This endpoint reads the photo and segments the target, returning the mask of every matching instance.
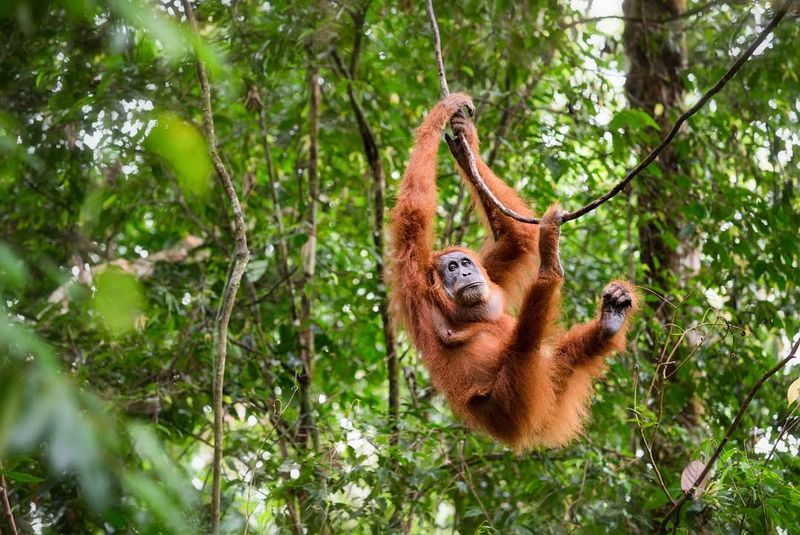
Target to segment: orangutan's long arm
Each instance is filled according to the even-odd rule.
[[[560,312],[561,289],[563,282],[563,269],[560,261],[559,242],[562,211],[557,204],[550,206],[542,219],[539,228],[538,252],[540,260],[539,270],[536,278],[526,294],[517,319],[517,324],[508,350],[513,354],[526,355],[538,354],[541,345],[548,333],[552,333]]]
[[[393,288],[393,303],[408,328],[418,332],[425,322],[430,323],[427,300],[429,285],[427,271],[430,263],[434,237],[434,220],[437,202],[436,173],[438,150],[444,128],[454,113],[464,106],[472,108],[472,102],[468,96],[461,94],[452,94],[437,104],[428,114],[416,132],[414,145],[392,215],[390,230],[392,249],[389,266],[389,275]]]

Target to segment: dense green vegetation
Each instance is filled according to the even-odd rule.
[[[728,435],[704,492],[679,508],[679,532],[792,533],[800,523],[800,445],[797,358],[768,378],[746,406],[750,388],[788,354],[800,327],[800,79],[800,27],[795,6],[734,80],[683,128],[666,153],[618,197],[562,229],[566,323],[591,318],[598,293],[614,277],[634,279],[647,301],[634,326],[628,351],[612,358],[608,375],[598,384],[586,435],[564,450],[514,453],[462,425],[431,389],[423,365],[403,332],[384,331],[386,289],[383,285],[382,203],[391,208],[417,124],[440,95],[432,37],[423,2],[207,0],[194,4],[199,32],[191,32],[181,0],[6,0],[0,4],[0,495],[0,532],[9,534],[12,514],[19,533],[202,533],[210,531],[216,319],[231,269],[235,237],[231,207],[206,146],[196,57],[207,65],[220,161],[230,174],[244,213],[250,259],[231,314],[224,390],[221,533],[449,532],[474,533],[652,532],[682,494],[680,476],[690,462],[707,460]],[[450,88],[474,95],[484,158],[540,211],[556,200],[571,210],[608,190],[656,143],[678,116],[720,77],[774,14],[776,7],[764,2],[626,0],[618,1],[435,2]],[[443,144],[440,168],[440,241],[478,247],[484,237]],[[742,424],[731,427],[742,406]]]

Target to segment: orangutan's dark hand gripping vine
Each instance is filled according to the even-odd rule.
[[[583,425],[592,392],[592,380],[604,371],[604,356],[624,348],[628,322],[638,303],[631,284],[620,280],[610,283],[603,293],[597,318],[564,332],[557,325],[563,273],[558,248],[562,212],[557,205],[549,207],[539,226],[521,223],[500,213],[490,201],[471,188],[484,221],[493,232],[480,254],[457,246],[433,252],[433,223],[437,204],[436,173],[438,147],[446,124],[452,118],[455,137],[447,139],[463,177],[468,164],[459,134],[463,134],[476,159],[477,168],[489,189],[510,209],[529,216],[533,214],[516,192],[496,177],[479,157],[477,133],[470,119],[458,111],[464,106],[472,113],[472,100],[464,94],[452,94],[434,107],[419,128],[393,213],[391,225],[392,252],[388,269],[393,315],[404,326],[421,354],[434,386],[445,395],[456,414],[517,450],[539,445],[560,446],[575,438]],[[519,310],[516,319],[507,310]]]

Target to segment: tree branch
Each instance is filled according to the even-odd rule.
[[[800,346],[800,335],[795,335],[796,340],[788,356],[767,372],[752,386],[745,399],[742,403],[734,419],[717,447],[706,464],[704,469],[695,480],[689,490],[685,491],[679,500],[673,504],[672,508],[667,513],[659,526],[659,532],[665,532],[669,521],[674,514],[678,513],[683,504],[694,495],[694,492],[698,485],[705,479],[724,448],[738,427],[750,403],[758,391],[769,378],[780,370],[790,361],[794,359]]]
[[[288,280],[289,306],[290,318],[294,325],[298,316],[296,302],[296,294],[291,277],[294,271],[289,265],[289,258],[288,247],[285,237],[285,228],[279,196],[278,178],[272,158],[267,123],[266,111],[257,89],[253,88],[254,94],[258,95],[258,109],[259,123],[267,168],[267,174],[270,198],[273,206],[274,218],[278,236],[279,267],[283,280]]]
[[[196,61],[201,94],[203,122],[208,151],[218,177],[227,195],[232,211],[232,222],[235,233],[235,247],[233,252],[232,265],[217,315],[214,341],[215,349],[215,365],[213,395],[214,413],[214,452],[212,466],[213,477],[212,488],[212,512],[211,525],[213,533],[218,533],[221,513],[221,465],[223,450],[223,394],[225,367],[227,352],[228,328],[236,296],[250,256],[247,244],[243,212],[230,175],[224,165],[218,151],[207,71],[195,45]],[[184,10],[193,32],[199,36],[197,25],[190,0],[183,0]]]
[[[366,119],[365,114],[354,89],[353,80],[354,72],[345,71],[343,63],[337,52],[333,50],[331,55],[337,68],[346,78],[349,100],[357,121],[359,130],[373,180],[374,192],[373,241],[376,251],[376,271],[379,281],[383,281],[384,256],[385,252],[383,231],[385,208],[385,174],[380,159],[380,154],[375,136]],[[399,368],[393,331],[388,312],[387,296],[384,288],[380,287],[378,291],[379,297],[379,312],[381,319],[384,340],[389,388],[389,424],[391,432],[390,442],[396,445],[399,416]],[[361,35],[364,13],[353,17],[356,28],[355,35]],[[360,53],[360,40],[356,40],[352,54],[356,56]],[[350,65],[358,65],[358,57],[351,56]]]
[[[12,508],[9,499],[8,486],[4,475],[0,472],[0,492],[2,496],[2,502],[3,510],[8,522],[10,535],[18,535],[18,532]],[[0,464],[0,471],[3,470],[2,462]]]
[[[563,218],[563,222],[574,220],[592,211],[618,194],[637,176],[653,162],[672,141],[683,124],[700,109],[732,79],[783,18],[794,0],[787,0],[780,8],[754,41],[737,59],[724,75],[688,110],[677,119],[672,128],[656,147],[642,160],[619,182],[610,191],[578,209],[567,213]],[[524,216],[506,207],[488,188],[478,172],[474,156],[467,144],[463,143],[465,148],[468,162],[468,177],[475,187],[493,203],[501,213],[523,223],[538,224],[538,218]],[[442,57],[440,36],[431,0],[427,0],[427,10],[434,36],[434,43],[440,83],[443,97],[449,94]]]
[[[671,503],[675,503],[675,501],[668,489],[664,481],[662,474],[658,465],[656,462],[652,446],[652,442],[648,443],[638,409],[637,404],[636,397],[639,381],[639,369],[637,365],[635,368],[634,383],[634,405],[632,411],[636,420],[637,427],[646,450],[647,450],[650,463],[656,474],[659,485]]]
[[[311,44],[307,48],[308,59],[307,76],[310,91],[308,119],[309,137],[307,176],[308,182],[308,211],[307,215],[308,239],[302,248],[303,266],[303,274],[300,281],[300,288],[301,299],[299,320],[303,330],[300,334],[300,354],[304,369],[298,379],[300,386],[300,430],[301,442],[305,443],[306,438],[310,436],[314,451],[319,451],[319,436],[310,399],[311,382],[313,374],[314,348],[314,335],[311,320],[314,296],[309,284],[315,273],[317,230],[317,206],[319,194],[318,174],[319,154],[319,136],[320,120],[319,113],[321,98],[321,90],[319,82],[319,67]]]

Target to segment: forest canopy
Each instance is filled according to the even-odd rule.
[[[554,201],[573,211],[611,190],[664,139],[683,112],[699,106],[658,155],[613,198],[560,228],[565,326],[591,319],[609,279],[633,280],[642,301],[625,350],[608,358],[608,372],[596,385],[587,428],[566,447],[515,452],[459,420],[436,390],[407,332],[392,321],[383,271],[391,251],[386,231],[418,125],[442,95],[427,2],[216,0],[5,0],[0,9],[0,533],[514,533],[617,532],[793,533],[800,522],[800,262],[800,3],[733,0],[565,0],[434,2],[448,89],[472,95],[482,159],[541,215]],[[478,249],[486,236],[445,142],[440,144],[435,248],[456,244]],[[719,92],[701,100],[722,79]]]

